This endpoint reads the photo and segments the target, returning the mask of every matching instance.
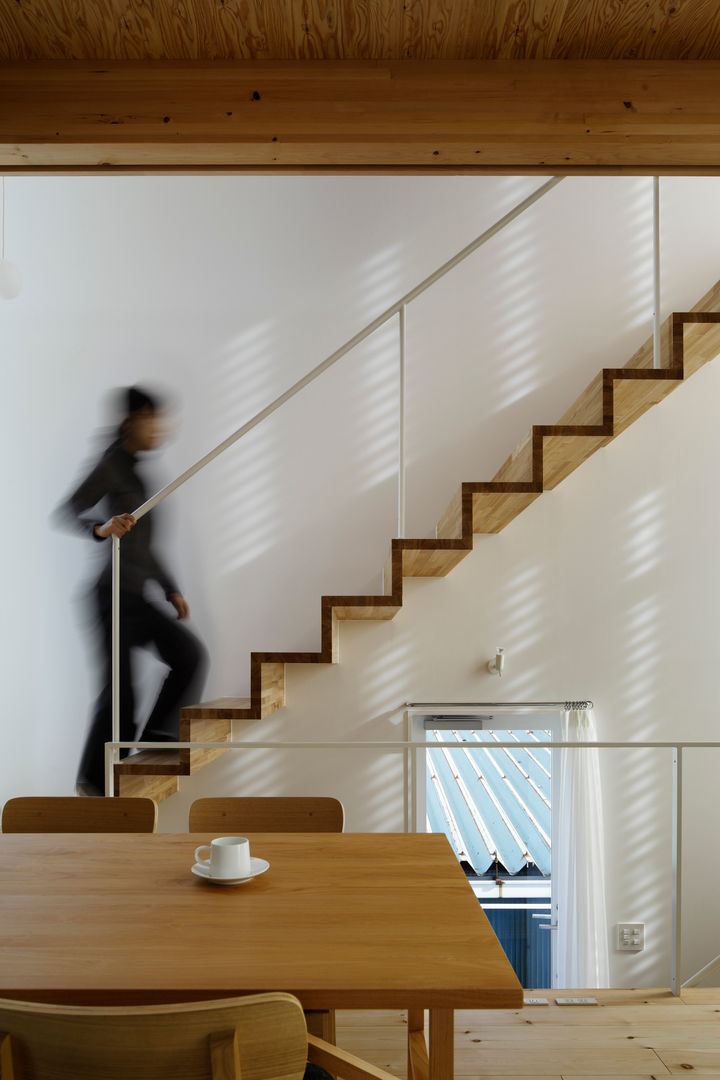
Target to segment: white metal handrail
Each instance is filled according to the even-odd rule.
[[[277,398],[195,463],[132,512],[137,521],[307,386],[358,345],[393,318],[399,315],[400,343],[400,396],[401,412],[399,430],[398,497],[398,534],[403,537],[405,525],[405,449],[404,426],[406,306],[418,297],[510,224],[563,180],[564,176],[555,176],[538,188],[464,248],[421,282]],[[111,656],[112,678],[112,739],[114,744],[119,741],[120,710],[119,687],[120,639],[120,538],[112,536],[112,637]]]
[[[498,741],[491,744],[450,741],[431,742],[407,739],[358,741],[322,740],[249,740],[222,742],[198,741],[159,742],[117,741],[105,743],[106,786],[110,795],[114,793],[114,760],[118,749],[156,749],[169,750],[196,749],[249,750],[266,749],[321,750],[325,749],[366,750],[374,749],[406,753],[406,825],[409,831],[418,831],[416,798],[417,788],[417,753],[412,752],[447,748],[480,751],[524,748],[538,749],[537,741]],[[593,749],[667,749],[672,751],[672,843],[671,847],[672,897],[671,993],[678,997],[682,988],[692,986],[720,966],[720,956],[706,965],[695,975],[681,984],[680,973],[682,950],[682,844],[683,752],[687,749],[720,749],[719,741],[580,741],[574,742],[553,740],[540,743],[542,748],[570,750]],[[408,815],[407,808],[412,798],[412,813]],[[407,715],[413,711],[412,707],[406,707]]]

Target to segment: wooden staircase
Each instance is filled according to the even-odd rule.
[[[720,352],[720,281],[689,312],[673,314],[662,326],[661,368],[653,369],[653,339],[646,342],[623,368],[603,369],[555,425],[536,425],[489,482],[463,483],[438,524],[436,539],[393,539],[385,567],[385,594],[373,596],[323,596],[321,604],[321,648],[319,652],[251,653],[251,698],[245,699],[225,698],[188,707],[181,711],[180,741],[229,741],[233,720],[260,719],[285,705],[285,665],[337,663],[339,624],[343,620],[391,619],[403,604],[403,577],[444,576],[472,550],[474,533],[498,533],[545,490],[554,488],[583,462]],[[143,751],[115,766],[117,795],[148,795],[160,802],[178,790],[179,776],[190,775],[226,751],[219,750]]]

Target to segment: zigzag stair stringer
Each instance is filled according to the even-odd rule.
[[[221,699],[184,708],[181,713],[181,737],[183,741],[229,741],[232,720],[262,719],[285,705],[285,665],[337,663],[339,626],[343,620],[392,619],[403,604],[403,578],[410,576],[444,576],[472,550],[474,533],[498,533],[545,491],[554,488],[583,462],[676,388],[682,381],[720,353],[720,281],[690,312],[675,313],[662,324],[662,354],[666,367],[652,368],[652,340],[646,342],[625,367],[602,369],[556,425],[536,425],[489,482],[463,482],[437,526],[437,538],[393,539],[385,568],[385,592],[381,595],[323,596],[321,604],[321,646],[318,652],[252,652],[250,699]],[[225,751],[220,749],[171,753],[145,752],[116,765],[118,794],[150,794],[160,801],[177,791],[177,776],[187,775]]]

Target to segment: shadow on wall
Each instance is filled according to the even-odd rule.
[[[617,551],[618,580],[612,594],[616,609],[613,619],[618,647],[618,666],[614,693],[630,739],[652,741],[664,737],[658,719],[665,713],[669,614],[659,582],[670,576],[673,559],[667,543],[667,522],[671,514],[664,489],[657,484],[629,500],[616,524],[612,545]],[[622,884],[620,920],[646,922],[648,950],[626,962],[630,977],[640,985],[668,985],[670,975],[658,970],[659,942],[669,946],[671,905],[670,876],[671,827],[670,806],[671,784],[671,752],[648,750],[611,755],[613,777],[606,782],[613,801],[612,819],[618,827],[613,839],[615,873]]]
[[[603,365],[624,364],[652,329],[652,191],[646,179],[589,179],[564,181],[412,306],[409,317],[411,387],[409,420],[412,454],[409,488],[412,492],[411,535],[429,535],[460,480],[489,480],[534,423],[555,423]]]
[[[211,596],[215,622],[214,683],[237,691],[249,685],[249,652],[254,649],[316,650],[320,641],[320,594],[382,592],[382,569],[390,537],[397,532],[397,407],[398,393],[396,328],[388,327],[378,333],[229,450],[202,491],[218,523],[206,538],[204,560],[207,593]],[[257,399],[269,400],[273,391],[268,373],[274,349],[266,336],[252,358]],[[226,428],[244,396],[244,376],[226,396]],[[228,359],[228,370],[247,370],[248,358],[243,354],[242,367]]]

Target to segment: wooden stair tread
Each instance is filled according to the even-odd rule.
[[[247,718],[246,714],[252,709],[252,698],[230,697],[223,697],[187,706],[181,710],[181,716],[193,719],[240,719]]]
[[[400,609],[400,604],[382,604],[376,603],[360,605],[354,604],[345,604],[333,607],[333,613],[337,619],[342,621],[359,620],[390,620]],[[377,601],[383,598],[372,598]]]
[[[116,777],[116,795],[123,797],[149,797],[159,803],[177,793],[179,789],[179,781],[178,776],[135,774],[137,775],[122,774]]]
[[[123,760],[115,765],[116,775],[181,775],[183,769],[180,757],[181,751],[177,750],[148,750],[137,753]]]
[[[394,617],[401,605],[396,602],[392,595],[348,595],[346,596],[323,596],[322,601],[323,618],[329,617],[330,612],[338,620],[364,620],[373,619],[384,620]],[[386,570],[386,573],[392,576],[392,570]]]
[[[402,548],[402,575],[428,577],[444,576],[472,551],[471,543],[440,539],[436,541],[428,541],[421,546],[419,544]]]
[[[251,699],[244,697],[222,697],[193,705],[191,708],[195,709],[214,710],[237,709],[249,708],[251,704]]]

